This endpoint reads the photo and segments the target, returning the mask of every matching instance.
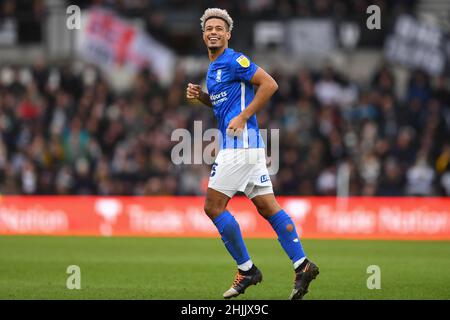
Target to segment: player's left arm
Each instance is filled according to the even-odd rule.
[[[251,103],[237,116],[231,120],[229,124],[228,129],[240,131],[244,129],[246,121],[253,115],[263,108],[264,105],[269,101],[272,96],[278,89],[278,85],[274,79],[263,69],[260,67],[258,67],[250,82],[255,85],[259,86],[259,87]]]
[[[278,89],[278,84],[265,70],[260,67],[259,66],[251,80],[251,83],[259,87],[252,101],[241,113],[245,120],[248,120],[251,116],[259,111],[269,101],[272,96]]]

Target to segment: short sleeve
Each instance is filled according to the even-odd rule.
[[[258,67],[256,64],[251,61],[248,57],[244,55],[239,53],[239,54],[234,55],[233,60],[231,63],[233,67],[234,72],[233,72],[235,80],[242,81],[250,82]]]

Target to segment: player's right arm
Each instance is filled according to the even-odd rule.
[[[213,107],[210,98],[208,94],[202,91],[200,85],[189,83],[186,90],[186,97],[189,99],[196,99],[198,100],[207,106],[212,107]]]

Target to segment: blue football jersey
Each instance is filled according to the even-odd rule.
[[[213,105],[213,111],[218,123],[218,128],[222,135],[222,139],[221,148],[263,148],[264,144],[260,134],[257,122],[256,115],[254,115],[248,119],[242,135],[238,137],[231,136],[227,136],[226,131],[230,121],[244,110],[254,98],[254,91],[253,86],[250,82],[258,67],[248,57],[227,47],[224,51],[215,61],[211,62],[207,74],[207,87],[210,98]]]

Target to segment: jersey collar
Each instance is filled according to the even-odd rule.
[[[231,50],[231,49],[227,47],[226,49],[225,47],[225,49],[220,56],[219,56],[212,62],[210,62],[210,65],[214,64],[214,63],[219,61],[222,57],[224,57],[226,53],[229,53],[227,52]]]

